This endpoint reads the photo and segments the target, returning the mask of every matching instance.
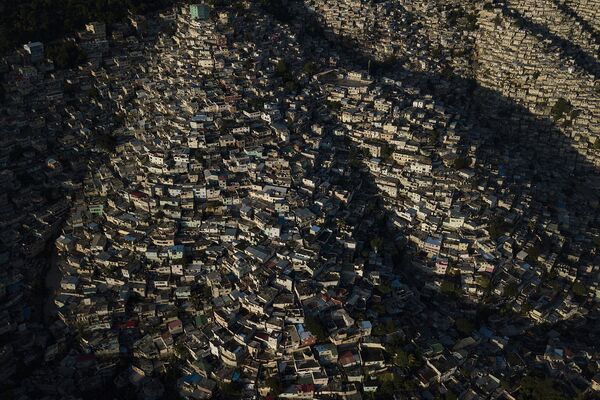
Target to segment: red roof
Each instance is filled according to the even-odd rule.
[[[132,196],[138,198],[145,198],[148,196],[144,193],[139,191],[133,191],[129,194]]]
[[[82,363],[89,362],[95,360],[95,355],[93,354],[83,354],[78,356],[77,355],[76,362],[78,363]]]
[[[338,356],[338,360],[341,364],[345,364],[350,363],[355,361],[355,357],[353,353],[349,351],[347,351]]]
[[[114,326],[114,328],[119,329],[131,329],[135,328],[137,324],[136,321],[131,320],[120,323],[116,323]]]
[[[310,392],[314,392],[315,387],[314,384],[304,384],[299,386],[300,391],[301,391],[305,393]]]
[[[169,322],[168,325],[167,325],[169,329],[173,328],[180,327],[182,326],[182,322],[180,320],[176,320]]]

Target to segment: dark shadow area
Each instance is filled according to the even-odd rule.
[[[324,38],[320,20],[302,2],[293,2],[291,27],[295,27],[302,45],[302,57],[321,61],[330,56],[339,60],[336,67],[348,70],[366,70],[370,64],[382,66],[371,70],[377,80],[388,77],[402,81],[403,85],[417,88],[421,96],[430,94],[435,102],[461,117],[457,119],[465,132],[459,141],[465,157],[477,160],[474,183],[492,190],[502,198],[515,194],[513,205],[524,209],[524,216],[511,228],[521,230],[538,244],[552,248],[560,255],[557,265],[572,265],[566,254],[581,252],[586,262],[594,262],[595,256],[587,230],[598,228],[598,216],[590,214],[597,208],[598,169],[577,152],[570,138],[561,132],[555,121],[538,117],[511,99],[493,90],[480,86],[476,81],[451,74],[441,74],[406,70],[399,62],[382,65],[376,58],[362,52],[359,44],[335,35]],[[430,317],[438,314],[467,318],[475,330],[485,325],[510,338],[513,352],[543,354],[551,331],[557,331],[562,339],[576,348],[593,348],[599,337],[600,319],[596,308],[586,316],[553,323],[535,324],[525,312],[518,313],[502,306],[512,303],[513,297],[498,303],[484,301],[476,304],[459,297],[430,293],[424,288],[431,276],[421,273],[409,264],[415,254],[392,244],[394,238],[404,237],[407,233],[387,222],[391,216],[372,177],[361,168],[352,169],[346,185],[350,188],[362,185],[355,201],[362,201],[369,209],[363,221],[346,221],[357,226],[357,240],[365,244],[375,237],[381,237],[391,244],[386,249],[394,253],[394,270],[422,297],[425,310],[407,310],[401,317],[390,316],[414,333],[420,343],[433,339],[442,340],[448,331],[432,325]],[[579,48],[550,33],[547,28],[534,24],[513,11],[505,10],[509,16],[522,22],[523,28],[539,34],[561,47],[564,55],[575,57],[579,67],[598,77],[598,63]],[[531,282],[522,288],[531,301],[537,301],[545,293],[553,293],[548,305],[564,300],[570,288],[564,281],[560,285],[554,268],[542,273],[541,282]],[[362,153],[353,142],[330,133],[331,154],[323,154],[324,160],[346,168],[352,163],[350,155]],[[318,107],[320,117],[327,121],[328,133],[339,126],[338,116],[333,109]],[[548,227],[564,234],[565,244],[555,243],[547,237]],[[506,378],[513,383],[519,382],[522,375]],[[380,268],[374,264],[365,273]],[[550,290],[554,284],[559,284],[559,290]],[[580,305],[587,300],[579,298]],[[322,97],[314,103],[326,100]]]
[[[558,8],[561,11],[565,14],[576,20],[584,31],[590,34],[596,43],[600,43],[600,34],[588,21],[583,18],[571,7],[563,0],[553,0],[554,3]]]
[[[535,35],[542,41],[546,40],[550,41],[550,46],[556,48],[560,51],[562,57],[573,59],[578,67],[595,77],[596,79],[600,79],[600,64],[597,59],[590,55],[578,45],[567,40],[553,33],[545,26],[535,22],[525,16],[518,11],[502,3],[501,8],[503,15],[514,20],[518,27]]]
[[[556,222],[555,207],[560,203],[575,216],[589,216],[589,206],[594,203],[594,191],[597,187],[596,168],[581,156],[557,126],[557,122],[536,116],[521,105],[493,90],[480,86],[475,80],[463,78],[453,74],[440,74],[407,70],[396,62],[371,71],[374,76],[381,79],[387,77],[401,80],[404,84],[418,88],[421,96],[430,94],[437,104],[443,104],[447,109],[460,114],[462,125],[471,126],[462,140],[462,148],[476,147],[474,155],[491,167],[500,168],[509,188],[531,195],[535,201],[545,205],[546,210],[552,215],[545,221],[538,221],[538,224]],[[369,64],[380,65],[379,61],[361,52],[359,44],[354,42],[350,47],[340,45],[341,41],[337,43],[329,41],[332,53],[338,55],[341,62],[340,68],[366,70]],[[308,39],[301,43],[308,43],[307,57],[314,57],[313,40],[321,40],[322,47],[323,38],[314,35],[314,31],[302,30]],[[301,14],[303,27],[321,23],[306,9]],[[489,171],[481,179],[490,177]],[[485,174],[485,169],[476,171]],[[347,42],[349,38],[343,38],[343,42]]]
[[[30,197],[36,198],[39,191],[50,199],[63,201],[68,204],[65,213],[54,222],[52,233],[48,236],[44,251],[34,257],[24,254],[29,237],[24,237],[14,251],[22,261],[34,265],[35,276],[26,275],[27,290],[22,299],[24,312],[22,317],[15,316],[13,321],[28,328],[0,334],[0,347],[15,341],[25,342],[31,340],[25,351],[15,350],[10,357],[16,371],[10,378],[1,382],[0,397],[12,398],[11,389],[23,387],[32,376],[45,375],[53,382],[54,389],[44,388],[38,394],[40,398],[53,390],[57,396],[61,396],[58,368],[53,371],[51,366],[60,361],[60,356],[52,355],[44,359],[46,349],[57,349],[56,353],[63,356],[71,349],[78,349],[80,334],[76,326],[69,330],[62,330],[63,324],[58,315],[59,310],[54,301],[61,290],[60,283],[62,275],[56,264],[68,265],[63,254],[58,255],[55,240],[62,232],[65,220],[74,210],[73,206],[85,205],[82,186],[91,173],[110,165],[110,155],[120,143],[117,134],[123,126],[125,116],[110,92],[121,83],[106,80],[104,73],[122,69],[131,73],[120,74],[120,78],[133,80],[138,78],[141,55],[131,55],[132,46],[127,42],[127,36],[134,37],[148,49],[154,47],[161,33],[168,34],[173,28],[168,22],[152,23],[159,20],[155,15],[148,17],[149,23],[138,31],[128,30],[123,38],[111,40],[111,47],[100,65],[79,60],[75,65],[57,65],[55,83],[62,87],[63,96],[50,101],[35,91],[25,97],[24,102],[16,107],[26,119],[43,118],[47,121],[47,132],[25,126],[23,121],[16,121],[16,128],[9,124],[8,104],[0,102],[0,129],[15,136],[43,141],[45,152],[36,154],[40,159],[23,158],[15,169],[22,184],[7,191],[9,198],[21,188],[29,188]],[[111,374],[94,377],[102,389],[92,386],[79,388],[86,398],[129,398],[135,396],[135,392],[124,394],[116,389]],[[30,27],[34,33],[22,33],[27,40],[37,40],[39,31],[52,40],[90,22],[90,15],[80,15],[80,21],[56,31],[50,26]],[[43,176],[36,165],[44,162],[50,155],[64,166],[60,175],[51,179]],[[125,19],[128,1],[111,11],[106,9],[106,2],[96,2],[103,14],[92,14],[93,17],[104,18],[123,29],[120,19],[106,18],[106,13],[122,12]],[[153,2],[153,9],[149,4],[141,5],[139,11],[155,11],[160,3],[161,10],[173,1],[163,2]],[[123,354],[115,363],[116,368],[127,368],[130,354]],[[35,233],[29,225],[37,216],[32,212],[23,221],[23,229],[31,229],[30,236]],[[121,68],[110,63],[112,57],[121,59]],[[136,68],[122,68],[125,60]],[[58,185],[62,181],[73,182],[68,186]],[[35,342],[28,337],[34,335],[41,337]],[[45,19],[52,18],[51,14],[37,17]],[[32,6],[23,3],[18,9]],[[129,339],[123,332],[123,343]],[[47,53],[48,58],[53,59],[55,55]],[[64,9],[58,8],[54,12],[61,13]],[[113,308],[117,299],[113,302],[108,303]],[[71,12],[84,12],[73,8]],[[114,30],[109,28],[109,37]],[[13,40],[24,40],[19,36]]]
[[[29,41],[37,41],[48,42],[61,39],[67,35],[71,35],[91,21],[99,20],[110,24],[126,22],[128,15],[137,14],[146,14],[170,7],[179,2],[178,0],[67,0],[56,2],[41,0],[1,0],[0,5],[0,54],[4,53]]]
[[[477,160],[479,166],[475,171],[474,184],[490,188],[501,195],[519,193],[513,202],[535,210],[538,219],[516,223],[542,243],[547,225],[557,224],[557,229],[564,225],[564,212],[574,221],[585,220],[598,205],[594,201],[597,190],[598,169],[578,155],[571,142],[557,127],[553,121],[540,119],[512,100],[494,91],[480,86],[476,81],[451,74],[441,74],[408,70],[398,62],[381,63],[374,57],[361,51],[360,46],[345,37],[324,38],[319,20],[299,2],[291,2],[294,11],[288,25],[297,35],[301,46],[298,58],[304,60],[304,69],[309,72],[329,58],[337,59],[337,68],[352,70],[366,70],[371,64],[371,72],[384,89],[383,78],[392,78],[418,90],[418,96],[431,95],[435,102],[455,115],[461,135],[459,147],[463,152],[462,157]],[[376,299],[351,311],[364,317],[383,308],[381,324],[399,324],[412,343],[403,343],[404,349],[421,347],[430,342],[448,342],[447,336],[464,337],[484,326],[511,338],[512,351],[521,354],[529,352],[543,355],[549,329],[557,330],[562,338],[580,347],[592,348],[599,339],[600,327],[596,313],[583,320],[575,319],[550,325],[533,325],[530,319],[509,309],[501,310],[503,303],[475,304],[455,295],[439,294],[426,289],[431,276],[411,264],[417,254],[405,245],[407,232],[390,223],[392,214],[372,176],[361,164],[363,151],[345,136],[336,134],[335,130],[340,126],[339,114],[327,101],[325,92],[309,81],[294,83],[293,78],[299,71],[289,72],[283,65],[279,68],[283,87],[301,96],[304,86],[314,90],[306,113],[308,118],[291,128],[298,137],[315,122],[323,123],[325,132],[313,165],[307,169],[306,176],[331,176],[330,184],[356,194],[352,206],[362,209],[362,218],[357,218],[342,209],[325,221],[324,226],[348,225],[354,227],[360,247],[376,253],[377,258],[359,254],[351,261],[365,263],[365,275],[374,272],[380,273],[384,281],[394,279],[397,274],[415,294],[415,298],[402,313],[387,313],[389,293],[379,292]],[[337,262],[348,255],[338,243],[324,247],[328,262]],[[131,397],[134,393],[118,393],[111,379],[101,382],[106,389],[96,398]],[[563,248],[589,246],[584,232],[575,231],[567,235],[569,239]],[[263,37],[253,37],[254,45],[271,55],[271,40],[268,27],[262,27]],[[554,279],[548,274],[538,288],[533,282],[526,287],[534,300],[540,297],[535,291],[550,286]],[[462,327],[437,325],[437,316],[447,316],[466,321]],[[148,48],[154,46],[158,37],[154,33],[140,38]],[[262,24],[252,14],[242,11],[239,15],[249,24]],[[118,368],[128,367],[133,357],[130,353],[122,355]],[[106,118],[121,118],[108,100]],[[242,31],[233,33],[231,39],[235,42],[249,41]],[[353,290],[353,282],[343,282],[336,290]],[[109,161],[106,152],[91,169]],[[398,367],[402,374],[412,377],[415,371]],[[177,377],[167,376],[167,387],[172,388]],[[124,343],[133,340],[123,332],[119,339]],[[517,382],[521,376],[507,377],[508,381]],[[593,215],[591,224],[598,224],[598,217]],[[115,56],[128,53],[124,47]],[[109,147],[119,144],[113,137]],[[503,185],[498,185],[498,177],[502,177]],[[165,397],[174,398],[175,394],[167,393]],[[563,295],[559,292],[551,303]],[[127,311],[133,313],[129,303]]]

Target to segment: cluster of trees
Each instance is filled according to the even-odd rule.
[[[109,24],[124,21],[128,12],[139,13],[145,13],[155,11],[173,5],[178,0],[63,0],[59,1],[49,0],[4,0],[0,6],[0,54],[3,54],[29,41],[35,41],[50,42],[70,34],[80,29],[88,22],[96,20],[105,22]]]
[[[377,391],[373,394],[371,394],[371,398],[380,399],[391,399],[398,395],[401,397],[407,397],[406,394],[413,392],[418,389],[413,379],[401,377],[400,375],[390,372],[383,374],[379,377],[380,385]]]
[[[284,60],[280,60],[275,67],[275,71],[276,75],[282,78],[285,89],[289,93],[298,91],[300,89],[300,85],[293,75],[289,67],[288,63]]]
[[[262,9],[272,14],[275,18],[281,22],[286,23],[290,22],[293,18],[286,0],[260,0],[259,3]]]
[[[454,296],[459,295],[461,290],[460,285],[459,285],[452,281],[448,280],[444,280],[441,284],[440,289],[442,293],[450,296]]]
[[[497,217],[492,220],[488,227],[488,231],[491,238],[495,240],[502,235],[510,231],[511,227],[508,223],[506,223],[504,219],[500,217]]]
[[[56,68],[61,69],[73,68],[83,63],[87,58],[84,52],[72,41],[64,40],[66,41],[54,42],[46,48],[46,56],[53,61]]]
[[[243,385],[238,381],[227,383],[221,383],[219,386],[219,391],[221,395],[221,398],[232,399],[240,399],[242,396]]]
[[[559,119],[563,117],[564,115],[569,113],[572,109],[572,106],[569,101],[563,98],[559,98],[554,105],[551,110],[552,115],[556,118],[554,119]]]
[[[474,13],[468,13],[462,8],[460,7],[450,11],[447,16],[448,24],[452,27],[458,27],[465,30],[469,31],[473,31],[477,29],[477,15]]]
[[[312,334],[316,336],[319,342],[324,341],[328,336],[325,328],[322,324],[317,318],[310,316],[305,316],[304,325]]]
[[[329,110],[333,111],[337,111],[341,110],[342,106],[343,105],[339,102],[337,102],[329,100],[325,100],[325,104]]]
[[[564,395],[558,384],[554,381],[548,378],[539,377],[532,375],[527,375],[520,381],[519,394],[520,398],[528,400],[560,400],[567,399],[567,395]]]
[[[453,165],[454,169],[459,170],[465,168],[470,165],[471,161],[470,158],[466,157],[457,157],[459,158],[455,159]]]
[[[361,168],[362,164],[361,159],[367,156],[367,149],[361,148],[355,146],[351,146],[348,157],[349,164],[353,169],[357,169]],[[326,105],[327,105],[329,109],[335,110],[339,110],[342,104],[330,101],[326,101]]]
[[[515,282],[511,282],[505,287],[504,292],[504,296],[511,298],[516,297],[518,294],[519,293],[518,288],[518,284]]]
[[[100,135],[99,135],[96,140],[96,146],[109,153],[110,153],[114,152],[117,144],[117,140],[116,137],[108,133]]]
[[[381,153],[381,158],[387,161],[393,160],[392,159],[392,157],[394,152],[394,148],[392,145],[385,143],[382,148]]]
[[[394,320],[390,319],[386,319],[386,320],[380,322],[373,326],[372,330],[372,334],[375,336],[383,336],[394,333],[394,332],[398,331],[398,328]]]
[[[384,74],[389,73],[394,71],[394,69],[398,67],[398,58],[392,55],[391,55],[382,60],[372,60],[369,68],[369,72],[375,75]]]
[[[310,76],[314,74],[317,70],[317,67],[315,63],[313,62],[306,62],[303,66],[303,72]]]
[[[462,334],[466,336],[471,334],[475,328],[474,324],[469,320],[465,318],[457,318],[455,321],[455,326],[458,331]]]
[[[267,386],[268,386],[270,390],[270,394],[273,396],[278,396],[283,390],[283,386],[281,380],[277,378],[279,377],[274,376],[269,378],[268,378],[265,382]]]

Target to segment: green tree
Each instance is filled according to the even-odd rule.
[[[289,69],[288,65],[286,61],[282,59],[277,62],[275,66],[275,71],[279,76],[284,77],[289,73]]]
[[[526,259],[531,264],[537,263],[537,259],[541,253],[540,249],[537,245],[533,245],[535,246],[532,246],[526,251],[528,255]]]
[[[510,225],[507,224],[502,217],[496,217],[489,223],[488,227],[488,231],[490,236],[492,240],[496,240],[500,236],[504,234],[510,230]]]
[[[115,136],[112,135],[107,133],[108,134],[103,134],[98,137],[97,136],[96,142],[97,146],[101,149],[105,151],[110,153],[114,152],[117,144],[117,140],[116,140]]]
[[[374,325],[372,330],[372,334],[375,336],[384,336],[396,331],[397,329],[396,325],[393,320],[389,319],[387,319],[383,322],[381,322]]]
[[[474,326],[472,322],[464,318],[459,318],[455,320],[455,325],[457,330],[461,333],[465,335],[469,335],[473,332],[474,328]]]
[[[242,394],[242,387],[241,383],[237,382],[231,382],[229,383],[222,383],[219,387],[221,393],[223,394],[224,398],[231,399],[237,399],[241,398]]]
[[[392,290],[392,289],[389,283],[385,282],[382,282],[381,284],[376,287],[376,289],[380,294],[385,296],[385,295],[389,294]]]
[[[376,252],[380,249],[383,243],[382,239],[379,237],[374,237],[376,238],[372,238],[369,243],[372,249]]]
[[[310,316],[305,316],[304,324],[311,333],[316,336],[319,341],[323,341],[327,339],[328,336],[325,329],[321,323],[317,318]]]
[[[63,69],[72,68],[85,62],[87,58],[84,52],[72,41],[63,41],[49,45],[46,52],[48,58],[53,60],[54,64],[57,69]]]
[[[276,376],[272,376],[265,381],[265,384],[269,387],[271,396],[272,395],[277,396],[282,392],[282,387],[281,380]]]
[[[456,400],[459,398],[451,391],[447,391],[444,396],[444,400]]]
[[[566,400],[567,396],[562,393],[557,387],[556,383],[550,379],[546,379],[528,375],[521,380],[518,393],[520,398],[526,400]]]
[[[551,115],[555,121],[557,121],[563,118],[568,114],[572,112],[573,108],[572,104],[567,100],[561,97],[555,103],[551,110]]]
[[[313,75],[316,71],[316,64],[313,62],[308,62],[304,64],[303,68],[303,72],[307,74],[308,75]]]
[[[482,275],[477,279],[477,283],[481,288],[485,289],[489,288],[490,284],[490,278],[486,275]]]
[[[392,157],[394,151],[394,147],[388,144],[384,144],[382,147],[381,154],[381,158],[389,161]]]
[[[45,0],[29,0],[25,1],[7,0],[0,13],[0,55],[16,48],[29,41],[39,41],[47,43],[57,39],[61,39],[83,28],[85,24],[91,21],[100,21],[109,24],[126,21],[129,11],[135,14],[142,14],[166,8],[176,4],[179,0],[63,0],[59,1]]]
[[[407,368],[410,366],[409,363],[409,354],[401,348],[400,349],[399,347],[394,349],[392,356],[393,362],[397,365],[402,368]]]
[[[454,169],[458,170],[462,169],[466,167],[470,164],[470,160],[466,157],[459,157],[455,159],[453,165]]]
[[[413,380],[405,378],[391,372],[380,375],[379,379],[381,383],[376,393],[377,398],[382,399],[389,399],[394,398],[394,396],[400,393],[404,393],[411,392],[416,390],[416,386]]]
[[[270,13],[278,20],[282,22],[286,23],[292,20],[292,15],[287,5],[286,4],[285,0],[260,0],[259,4],[264,10]]]
[[[585,286],[580,282],[578,281],[579,282],[575,282],[572,287],[573,294],[574,294],[581,297],[587,296],[588,291],[587,290]]]
[[[449,295],[456,294],[457,291],[455,283],[445,280],[441,283],[440,289],[442,293]]]
[[[507,297],[514,297],[518,295],[518,287],[517,283],[513,282],[511,282],[505,287],[504,294]]]
[[[463,29],[469,31],[473,31],[477,30],[478,25],[477,24],[477,15],[473,13],[472,13],[465,15],[463,22]]]

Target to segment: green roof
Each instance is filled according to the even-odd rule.
[[[204,20],[208,19],[210,15],[210,11],[209,7],[203,4],[193,4],[191,5],[190,6],[190,14],[193,19],[200,20]]]
[[[206,317],[203,315],[197,315],[195,319],[195,323],[196,327],[200,327],[206,325],[208,321]]]

